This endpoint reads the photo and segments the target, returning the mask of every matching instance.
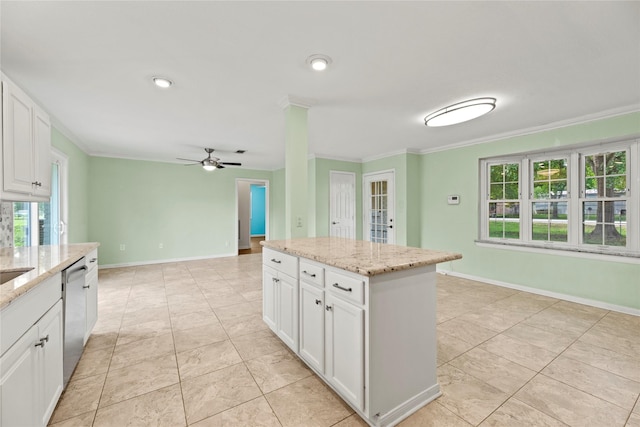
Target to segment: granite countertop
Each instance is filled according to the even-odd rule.
[[[8,248],[0,248],[0,275],[27,268],[33,267],[33,269],[5,283],[0,286],[0,309],[1,309],[45,280],[66,268],[99,246],[99,243],[83,243],[78,244]]]
[[[305,238],[285,240],[270,240],[260,242],[264,247],[298,256],[366,276],[372,276],[380,274],[425,266],[463,258],[461,254],[387,244],[333,237],[319,237],[317,238]]]

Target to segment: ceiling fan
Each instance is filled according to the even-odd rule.
[[[215,150],[211,148],[203,148],[208,154],[207,158],[199,161],[191,159],[178,158],[178,160],[189,161],[194,163],[187,164],[184,166],[190,166],[200,164],[205,170],[210,171],[225,168],[225,166],[241,166],[241,163],[233,162],[220,162],[220,158],[212,157],[212,154]],[[245,150],[237,150],[236,153],[241,154],[245,152]]]

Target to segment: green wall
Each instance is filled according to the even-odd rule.
[[[640,112],[573,126],[461,148],[422,155],[422,209],[421,242],[423,247],[463,253],[463,260],[439,265],[440,269],[453,271],[479,277],[633,308],[640,309],[640,287],[638,283],[640,265],[549,254],[490,248],[477,246],[473,241],[478,238],[478,226],[479,158],[543,149],[624,137],[640,134]],[[460,205],[447,205],[447,195],[460,194]]]
[[[89,241],[89,215],[88,204],[90,172],[89,169],[90,158],[62,133],[52,126],[52,146],[65,154],[68,158],[68,222],[67,226],[69,243],[80,243]]]
[[[89,239],[100,242],[100,264],[112,265],[197,257],[210,257],[234,254],[236,249],[236,178],[259,179],[271,180],[272,172],[231,168],[207,172],[198,167],[186,167],[182,165],[153,162],[94,157],[90,160],[91,172],[89,210],[91,219]],[[126,245],[124,251],[119,249],[122,244]]]

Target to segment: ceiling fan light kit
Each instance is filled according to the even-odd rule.
[[[465,101],[448,106],[437,111],[425,117],[425,125],[431,127],[436,127],[447,126],[465,122],[477,118],[490,112],[495,108],[496,102],[496,98],[487,97],[483,98],[478,98]]]
[[[242,166],[242,164],[237,162],[221,162],[219,158],[211,156],[215,149],[209,148],[204,148],[205,152],[209,155],[205,159],[198,161],[198,160],[179,158],[177,159],[180,160],[189,161],[194,163],[186,164],[185,166],[201,165],[205,171],[213,171],[217,169],[222,169],[228,166]],[[241,154],[247,151],[246,150],[238,150],[234,153]]]

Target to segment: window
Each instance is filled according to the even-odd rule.
[[[63,158],[55,151],[53,155],[51,190],[51,197],[49,202],[13,202],[13,226],[14,247],[46,245],[57,245],[66,242],[63,217],[66,210],[61,198],[64,194],[62,188],[64,184],[64,174],[66,170],[66,158]]]
[[[480,214],[479,241],[516,245],[621,255],[640,256],[640,191],[627,184],[640,179],[640,141],[634,140],[568,149],[526,153],[506,158],[480,159],[481,173],[480,197],[484,202]]]

